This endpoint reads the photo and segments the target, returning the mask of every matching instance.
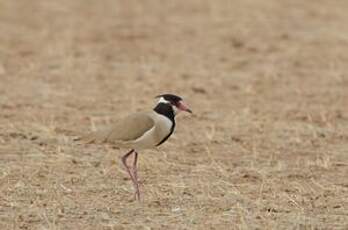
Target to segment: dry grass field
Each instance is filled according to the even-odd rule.
[[[348,229],[348,2],[344,0],[201,0],[180,1],[62,0],[12,1],[0,0],[0,229],[147,229],[244,229]],[[181,114],[177,117],[178,125],[173,137],[157,150],[148,150],[140,153],[139,176],[142,180],[143,202],[134,202],[132,185],[119,159],[128,150],[99,145],[82,145],[73,141],[74,137],[136,111],[151,109],[156,102],[153,96],[169,91],[183,96],[194,112],[192,116]]]

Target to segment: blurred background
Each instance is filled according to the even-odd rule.
[[[348,2],[337,0],[330,1],[318,0],[258,0],[174,1],[62,0],[12,1],[0,0],[0,225],[2,229],[161,229],[166,227],[170,229],[344,229],[348,227],[347,197],[348,149],[348,79],[347,72],[348,50]],[[119,158],[124,152],[104,146],[82,146],[72,143],[71,137],[83,133],[135,111],[150,109],[155,105],[154,96],[168,92],[182,96],[193,109],[194,117],[178,116],[178,127],[174,137],[158,151],[149,151],[141,155],[139,172],[144,184],[145,201],[140,205],[131,201],[132,188],[120,164]]]

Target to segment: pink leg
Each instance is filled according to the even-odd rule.
[[[133,148],[131,151],[130,151],[122,157],[122,161],[133,183],[133,185],[136,191],[135,192],[135,198],[138,200],[140,200],[140,194],[139,187],[137,179],[136,165],[137,161],[137,154]],[[133,164],[133,171],[132,173],[127,163],[127,161],[128,157],[133,153],[135,153]]]
[[[139,183],[137,173],[137,164],[138,154],[135,150],[134,152],[134,156],[133,165],[133,175],[134,179],[136,182],[135,188],[136,188],[135,198],[138,200],[140,200],[140,196]]]

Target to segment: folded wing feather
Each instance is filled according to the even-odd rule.
[[[104,142],[115,144],[120,144],[131,141],[135,140],[140,137],[154,126],[154,121],[151,116],[147,113],[136,113],[131,115],[120,120],[110,127],[99,130],[91,133],[81,138],[81,139],[89,143],[106,143]]]

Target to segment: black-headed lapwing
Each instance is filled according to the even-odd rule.
[[[184,111],[192,113],[181,97],[171,94],[163,94],[155,97],[159,99],[157,104],[152,111],[135,113],[117,121],[117,122],[110,127],[93,132],[86,136],[81,138],[82,139],[89,143],[108,143],[123,148],[130,148],[131,150],[122,157],[122,161],[133,183],[135,190],[135,198],[140,201],[140,194],[137,173],[137,166],[138,150],[154,148],[162,144],[170,137],[174,130],[175,126],[175,117],[179,111]],[[127,164],[127,160],[132,154],[134,155],[132,167]]]

